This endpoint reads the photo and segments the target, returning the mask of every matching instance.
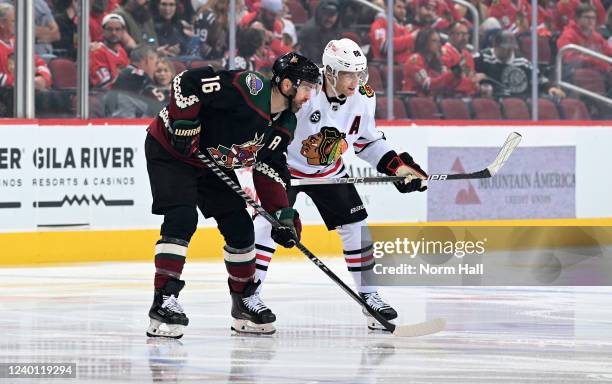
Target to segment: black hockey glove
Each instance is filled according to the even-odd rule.
[[[391,151],[380,160],[384,161],[388,159],[382,170],[379,163],[379,167],[377,167],[380,172],[393,176],[405,176],[406,180],[393,183],[400,193],[407,193],[417,191],[422,192],[428,189],[426,184],[427,174],[413,159],[408,153],[403,152],[398,155],[393,151]]]
[[[169,131],[170,133],[170,142],[172,146],[176,151],[185,156],[190,156],[198,150],[201,126],[199,121],[181,120],[177,120],[173,122],[172,127]]]
[[[293,247],[296,243],[295,239],[300,239],[302,227],[298,212],[294,208],[286,207],[274,212],[273,216],[275,217],[282,226],[278,228],[272,228],[271,235],[272,239],[277,243],[287,248]]]

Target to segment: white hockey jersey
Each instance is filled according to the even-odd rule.
[[[304,103],[297,114],[297,127],[292,141],[288,147],[288,164],[291,175],[295,178],[330,177],[343,177],[346,173],[346,169],[340,156],[333,164],[325,165],[318,164],[304,154],[308,150],[305,146],[310,141],[315,140],[316,135],[320,135],[324,127],[335,127],[340,133],[344,133],[348,148],[352,147],[359,158],[366,161],[375,169],[381,157],[391,150],[385,139],[384,134],[376,129],[375,120],[376,97],[374,91],[366,84],[359,87],[353,96],[347,98],[342,104],[336,99],[329,100],[323,90],[315,97]]]

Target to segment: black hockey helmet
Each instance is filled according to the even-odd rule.
[[[291,79],[295,88],[299,86],[300,82],[305,81],[320,86],[322,82],[320,71],[317,65],[309,59],[295,52],[290,52],[276,59],[272,68],[272,83],[278,86],[284,78]]]

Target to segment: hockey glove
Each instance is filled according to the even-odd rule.
[[[172,127],[169,131],[170,133],[170,142],[172,146],[176,151],[185,156],[190,156],[198,150],[201,127],[199,121],[181,120],[177,120],[173,122]]]
[[[403,152],[390,159],[386,167],[387,173],[397,176],[404,176],[406,177],[404,181],[395,182],[394,184],[400,193],[407,193],[417,191],[422,192],[427,189],[427,183],[426,185],[427,176],[426,172],[418,165],[408,153]]]
[[[295,239],[299,240],[301,236],[301,223],[298,212],[295,209],[288,207],[276,211],[273,215],[282,226],[277,228],[272,228],[271,236],[274,241],[284,247],[289,248],[293,247],[296,243]]]

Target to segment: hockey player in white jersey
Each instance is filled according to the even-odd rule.
[[[346,169],[341,156],[351,146],[359,158],[366,161],[382,173],[389,175],[406,176],[405,181],[394,184],[401,193],[427,190],[425,182],[427,175],[408,153],[397,154],[386,141],[383,133],[376,129],[374,116],[376,103],[375,91],[367,84],[367,60],[361,49],[354,41],[345,38],[340,40],[333,40],[328,43],[323,54],[323,65],[324,91],[304,104],[296,115],[298,123],[292,143],[288,146],[288,164],[292,178],[319,178],[346,177]],[[361,229],[367,226],[367,213],[354,184],[337,184],[333,185],[288,186],[289,205],[293,205],[298,192],[304,192],[312,199],[329,230],[336,230],[341,238],[345,260],[355,282],[359,294],[369,306],[388,320],[396,318],[398,313],[380,297],[376,287],[361,284],[363,274],[372,273],[375,262],[369,231]],[[270,238],[271,226],[263,217],[255,217],[256,254],[256,278],[262,281],[261,288],[277,244]],[[364,311],[370,329],[384,329],[381,325]]]

